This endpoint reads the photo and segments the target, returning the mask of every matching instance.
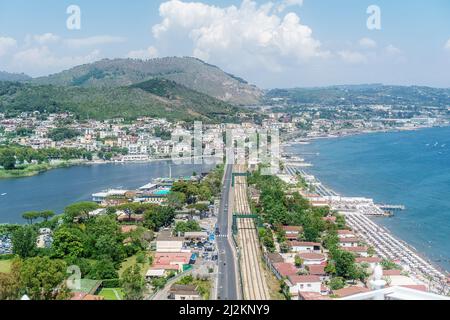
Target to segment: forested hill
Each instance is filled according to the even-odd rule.
[[[22,74],[16,73],[10,73],[2,71],[0,71],[0,81],[27,81],[32,79],[32,78],[25,74],[21,73]]]
[[[33,84],[48,84],[60,86],[74,86],[86,88],[122,87],[128,86],[156,78],[171,80],[190,89],[236,105],[249,105],[259,103],[262,96],[262,91],[256,87],[237,77],[229,74],[217,67],[206,63],[198,59],[189,57],[169,57],[147,60],[125,59],[105,59],[94,63],[82,65],[53,75],[34,79]]]
[[[170,80],[155,78],[145,82],[128,86],[104,87],[100,88],[96,87],[63,86],[51,85],[39,85],[27,83],[11,82],[0,82],[0,112],[5,112],[11,114],[17,114],[24,111],[57,112],[70,111],[82,118],[108,119],[118,117],[133,119],[140,116],[162,117],[171,120],[201,120],[209,122],[231,121],[240,109],[225,102],[188,88]]]
[[[450,89],[445,89],[416,86],[393,86],[377,84],[371,85],[358,85],[336,86],[317,88],[273,89],[267,93],[266,98],[267,102],[276,101],[283,101],[291,105],[300,104],[341,105],[365,105],[369,104],[392,105],[405,105],[421,107],[426,106],[445,108],[450,107]]]

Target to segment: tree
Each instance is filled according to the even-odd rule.
[[[177,222],[174,230],[176,234],[180,233],[183,234],[187,232],[194,232],[201,231],[201,228],[197,221],[191,220],[192,221],[182,222]]]
[[[332,278],[329,284],[332,291],[333,290],[337,290],[341,289],[345,287],[345,282],[343,278],[341,277],[335,277],[333,278]]]
[[[12,262],[11,270],[8,274],[4,273],[0,273],[0,300],[15,300],[19,298],[20,286],[20,277],[21,259],[14,259],[13,264]]]
[[[337,276],[342,277],[346,279],[355,279],[356,275],[355,256],[350,252],[339,250],[335,250],[332,254],[333,259],[335,263],[336,273]]]
[[[199,199],[203,201],[206,201],[211,199],[212,195],[211,189],[206,185],[203,185],[198,188]]]
[[[295,257],[295,263],[296,267],[300,267],[302,266],[304,262],[303,259],[299,258],[301,257],[297,255]]]
[[[6,170],[11,170],[15,169],[16,162],[15,153],[11,150],[7,150],[9,149],[2,151],[0,154],[0,165]]]
[[[93,202],[80,202],[67,206],[64,211],[66,218],[69,222],[73,222],[75,218],[80,218],[88,219],[89,217],[89,213],[98,208],[98,204],[97,204]]]
[[[109,260],[100,260],[95,262],[92,266],[88,276],[89,276],[90,279],[97,280],[107,280],[118,279],[119,276],[113,262]]]
[[[40,213],[36,211],[30,211],[22,214],[22,218],[28,221],[30,225],[34,223],[32,222],[40,217]]]
[[[176,209],[181,209],[186,202],[186,197],[184,193],[180,192],[171,192],[167,197],[167,204],[171,207],[172,207]]]
[[[24,226],[19,228],[13,232],[12,237],[13,253],[23,258],[28,258],[34,256],[36,252],[36,243],[37,235],[33,228],[29,226]]]
[[[383,270],[401,270],[401,267],[396,264],[396,263],[392,261],[387,259],[383,259],[381,263]]]
[[[84,250],[84,246],[82,237],[82,233],[79,229],[71,228],[61,228],[54,233],[53,238],[52,251],[53,249],[53,255],[58,258],[69,258],[76,259],[82,256]]]
[[[124,272],[122,276],[122,287],[125,294],[125,298],[128,300],[142,300],[144,292],[145,286],[145,282],[144,278],[141,273],[141,268],[137,264],[132,267],[128,267]]]
[[[20,272],[21,286],[29,297],[33,300],[52,300],[57,299],[60,289],[63,288],[63,282],[66,278],[66,269],[67,267],[65,262],[61,260],[52,260],[48,257],[35,257],[23,261]]]
[[[44,219],[45,223],[46,222],[51,218],[55,216],[55,213],[53,211],[45,210],[47,211],[43,211],[39,213],[39,216]]]

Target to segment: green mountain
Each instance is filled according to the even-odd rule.
[[[16,73],[10,73],[2,71],[0,71],[0,81],[27,81],[32,79],[32,78],[25,74],[21,73],[22,74]]]
[[[35,84],[43,85],[72,86],[86,88],[120,87],[132,85],[156,78],[170,80],[191,89],[223,101],[238,105],[246,105],[257,104],[262,96],[262,91],[239,78],[226,73],[217,67],[191,57],[169,57],[148,60],[122,59],[105,59],[94,63],[78,66],[63,72],[45,77],[37,78],[31,81]]]
[[[426,106],[445,108],[449,107],[450,95],[450,89],[435,88],[420,86],[397,86],[376,84],[368,85],[347,85],[318,88],[309,88],[275,89],[271,90],[265,95],[266,102],[276,101],[278,104],[281,100],[290,105],[307,104],[336,105],[365,105],[372,104],[395,105],[405,105],[421,107]]]
[[[230,121],[239,110],[239,108],[225,102],[188,88],[173,81],[165,79],[154,78],[147,81],[129,86],[102,87],[84,86],[66,86],[60,85],[11,82],[0,82],[0,112],[15,114],[26,111],[55,112],[70,111],[82,118],[108,119],[118,117],[133,119],[140,116],[162,117],[172,120],[201,120],[209,122]]]

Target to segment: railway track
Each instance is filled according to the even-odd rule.
[[[240,263],[244,300],[270,300],[268,288],[261,264],[261,252],[256,228],[254,220],[250,218],[248,219],[238,219],[237,223],[238,231],[238,243],[240,254]],[[242,215],[251,215],[251,212],[247,197],[247,186],[246,177],[236,177],[234,193],[235,204],[234,211]],[[245,172],[245,166],[235,166],[235,172]]]

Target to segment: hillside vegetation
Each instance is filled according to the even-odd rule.
[[[78,66],[66,71],[45,77],[37,78],[31,82],[41,85],[74,86],[86,88],[113,87],[119,87],[128,86],[156,78],[170,80],[191,89],[230,103],[240,105],[257,104],[262,96],[262,91],[256,87],[237,77],[226,73],[217,67],[203,62],[195,58],[186,57],[182,58],[176,57],[168,57],[148,60],[124,59],[105,59],[94,63]]]
[[[268,92],[266,96],[266,100],[277,99],[282,99],[289,104],[311,104],[334,105],[365,105],[369,104],[392,105],[406,105],[419,107],[428,106],[445,108],[449,106],[450,96],[450,89],[445,89],[415,86],[394,86],[376,84],[372,85],[359,85],[337,86],[318,88],[275,89]]]
[[[67,111],[72,112],[80,118],[108,119],[118,117],[132,119],[141,116],[163,117],[172,120],[202,120],[211,122],[226,121],[234,116],[238,109],[232,105],[165,79],[154,78],[148,81],[130,86],[102,87],[92,87],[45,85],[36,85],[28,83],[8,82],[0,82],[0,112],[14,114],[26,111],[53,112],[60,112]]]

